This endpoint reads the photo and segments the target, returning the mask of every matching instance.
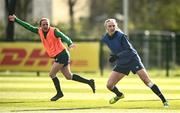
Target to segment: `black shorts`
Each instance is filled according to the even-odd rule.
[[[113,69],[113,71],[125,74],[126,75],[128,75],[130,72],[131,70],[135,75],[137,71],[143,68],[144,68],[144,66],[141,61],[137,59],[133,59],[133,60],[130,61],[132,62],[125,64],[116,64]]]
[[[54,61],[60,64],[65,64],[63,65],[64,67],[67,66],[70,62],[70,57],[69,53],[65,50],[64,50],[53,58],[56,60]]]

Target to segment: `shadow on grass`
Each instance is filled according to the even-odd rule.
[[[16,103],[28,103],[41,102],[51,102],[49,101],[7,101],[5,102],[0,102],[0,104],[6,104],[13,103],[11,104]]]
[[[159,99],[155,100],[151,99],[153,100],[148,99],[150,100],[124,100],[124,102],[136,102],[149,101],[161,101]],[[180,100],[180,99],[167,99],[168,101],[171,100]]]
[[[26,109],[22,110],[24,109],[18,110],[9,110],[12,112],[31,112],[35,111],[33,112],[38,111],[36,112],[41,111],[43,112],[48,111],[46,112],[51,111],[61,111],[76,110],[86,110],[97,109],[97,110],[99,109],[155,109],[154,107],[150,106],[138,106],[124,107],[124,106],[121,108],[120,106],[120,108],[116,106],[111,105],[108,105],[104,106],[98,106],[92,107],[94,106],[84,107],[76,107],[72,108],[74,107],[66,108],[53,108],[37,109]],[[25,101],[27,102],[21,101],[15,101],[13,102],[0,102],[0,104],[16,103],[27,103],[42,102],[51,102],[49,101],[27,101],[29,102]],[[147,101],[160,101],[158,100],[126,100],[123,102],[136,102],[140,101],[138,102]],[[180,99],[167,99],[170,100],[177,100],[179,101]],[[156,107],[157,110],[158,109],[162,107],[160,107]]]
[[[4,104],[15,103],[28,103],[41,102],[52,102],[48,100],[49,101],[44,101],[40,100],[42,101],[10,101],[0,102],[0,104]],[[149,101],[161,101],[157,99],[158,100],[151,99],[153,100],[148,99],[150,100],[122,100],[125,102],[136,102]],[[166,99],[169,100],[180,100],[180,99]]]
[[[11,112],[23,112],[28,111],[26,112],[31,111],[59,111],[72,110],[83,110],[96,109],[109,108],[111,107],[108,106],[102,106],[98,107],[84,107],[70,108],[62,108],[48,109],[35,109],[21,110],[11,110]]]

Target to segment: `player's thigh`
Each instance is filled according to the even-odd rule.
[[[60,64],[56,62],[54,62],[49,73],[49,74],[51,77],[56,76],[57,72],[59,72],[63,66],[63,64]]]
[[[112,71],[109,78],[107,82],[107,87],[110,88],[116,85],[125,75],[125,74],[113,71]]]
[[[62,68],[61,69],[62,74],[64,75],[66,79],[71,80],[72,78],[72,74],[70,69],[70,65],[68,63],[68,65]]]

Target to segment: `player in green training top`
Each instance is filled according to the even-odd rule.
[[[19,19],[14,15],[10,15],[9,17],[9,21],[12,21],[17,23],[27,29],[39,35],[42,43],[43,43],[44,47],[45,48],[48,55],[55,60],[49,73],[49,75],[52,79],[56,89],[57,93],[54,97],[51,98],[51,101],[55,101],[62,97],[63,97],[63,93],[61,89],[59,80],[57,76],[56,75],[60,70],[67,80],[72,80],[87,84],[91,87],[94,93],[95,93],[95,84],[93,79],[87,80],[89,79],[84,78],[77,74],[73,74],[70,69],[70,58],[69,53],[67,49],[61,41],[66,42],[69,48],[69,49],[75,47],[75,46],[69,37],[64,34],[61,32],[56,28],[50,26],[50,24],[49,19],[45,18],[42,18],[40,21],[39,27],[36,27],[29,24]]]

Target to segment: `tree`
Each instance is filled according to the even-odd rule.
[[[31,15],[32,11],[32,2],[34,1],[30,0],[17,0],[16,5],[17,6],[16,9],[16,15],[20,18],[26,20],[28,20],[28,15]]]
[[[139,0],[137,1],[133,0],[129,0],[130,9],[129,10],[130,16],[130,20],[134,27],[132,29],[140,29],[165,30],[177,30],[177,32],[180,28],[179,26],[180,26],[179,18],[178,18],[180,15],[180,6],[179,8],[180,1],[178,0],[173,0],[175,1],[169,0],[148,0]]]
[[[76,37],[76,35],[74,25],[75,25],[74,18],[74,7],[77,1],[78,0],[68,0],[69,9],[70,21],[70,36],[72,37]]]
[[[8,20],[7,18],[8,23],[7,21],[6,34],[6,41],[14,41],[14,22],[8,21]],[[15,13],[16,0],[5,0],[6,15],[8,18],[8,15],[11,15]]]
[[[5,0],[5,6],[6,10],[5,8],[6,17],[8,17],[8,15],[12,14],[16,14],[17,16],[18,17],[24,20],[30,19],[27,17],[32,14],[29,13],[32,13],[32,2],[34,1],[30,0]],[[8,20],[7,24],[6,33],[6,40],[9,41],[14,41],[14,22],[9,22]],[[21,32],[19,33],[22,34],[23,34],[27,35],[28,31],[24,31],[23,33]],[[17,31],[22,31],[18,29],[21,29],[21,27],[17,27],[18,30]],[[18,32],[17,33],[18,35]]]

